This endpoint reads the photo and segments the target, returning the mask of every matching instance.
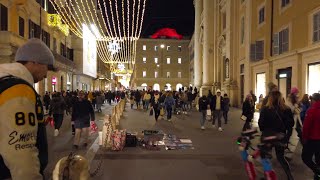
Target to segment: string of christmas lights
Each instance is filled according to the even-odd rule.
[[[130,65],[135,63],[136,55],[136,45],[141,33],[146,2],[146,0],[98,0],[96,5],[93,0],[49,0],[58,14],[60,15],[63,22],[68,25],[70,30],[78,37],[83,38],[83,24],[87,25],[92,34],[94,35],[97,41],[97,53],[100,59],[105,63],[109,63],[111,68],[116,69],[118,63],[129,63],[128,68],[133,67]]]

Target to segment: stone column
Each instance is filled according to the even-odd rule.
[[[201,15],[203,11],[203,0],[194,0],[195,12],[195,22],[194,41],[194,86],[199,90],[202,84],[201,80],[202,78],[202,48],[200,36],[201,28],[201,24],[202,18],[201,20]]]
[[[214,82],[214,52],[214,23],[213,18],[214,20],[214,1],[212,0],[203,0],[203,8],[204,6],[203,15],[203,66],[203,83],[201,89],[201,94],[207,94],[208,90],[211,90]]]

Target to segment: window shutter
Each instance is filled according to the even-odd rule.
[[[277,33],[276,32],[273,36],[273,55],[278,55],[279,53],[279,34]]]
[[[264,41],[256,41],[256,60],[260,60],[264,59]]]
[[[283,33],[283,35],[282,40],[283,38],[282,43],[282,52],[287,52],[289,48],[289,29],[287,28],[282,31]]]
[[[313,18],[313,42],[315,42],[319,40],[319,35],[318,31],[320,23],[319,24],[320,14],[318,13],[314,15]]]
[[[283,40],[283,31],[280,31],[279,34],[279,53],[280,55],[283,51],[282,49],[283,47],[282,48]]]
[[[256,45],[255,44],[251,44],[250,47],[250,60],[252,60],[252,61],[256,60]]]

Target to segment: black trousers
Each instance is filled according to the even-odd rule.
[[[154,108],[155,119],[158,120],[158,118],[160,114],[160,110],[158,108]]]
[[[60,129],[61,126],[63,121],[63,116],[65,115],[61,114],[53,114],[54,123],[55,129]]]
[[[304,144],[303,148],[301,157],[302,156],[303,161],[315,174],[320,175],[320,140],[309,140]],[[315,157],[314,161],[313,158],[313,157]]]
[[[281,166],[285,172],[287,176],[287,178],[288,180],[292,180],[294,179],[291,173],[290,167],[289,164],[285,158],[284,154],[285,150],[285,147],[283,146],[275,146],[275,150],[277,159],[279,162]]]

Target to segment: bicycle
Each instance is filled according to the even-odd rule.
[[[261,163],[263,167],[264,174],[264,178],[260,178],[263,180],[277,180],[277,176],[272,167],[272,164],[270,160],[272,158],[271,151],[273,146],[278,144],[282,145],[281,140],[285,137],[282,133],[278,133],[270,136],[265,136],[261,138],[261,143],[257,145],[257,148],[253,148],[252,145],[251,140],[261,135],[257,135],[258,131],[256,128],[254,129],[250,129],[242,132],[240,137],[237,140],[237,144],[238,144],[241,155],[242,158],[245,163],[245,167],[249,180],[256,180],[257,176],[255,168],[253,161],[259,157],[261,157]],[[254,152],[251,154],[248,153],[249,149],[252,149]]]

